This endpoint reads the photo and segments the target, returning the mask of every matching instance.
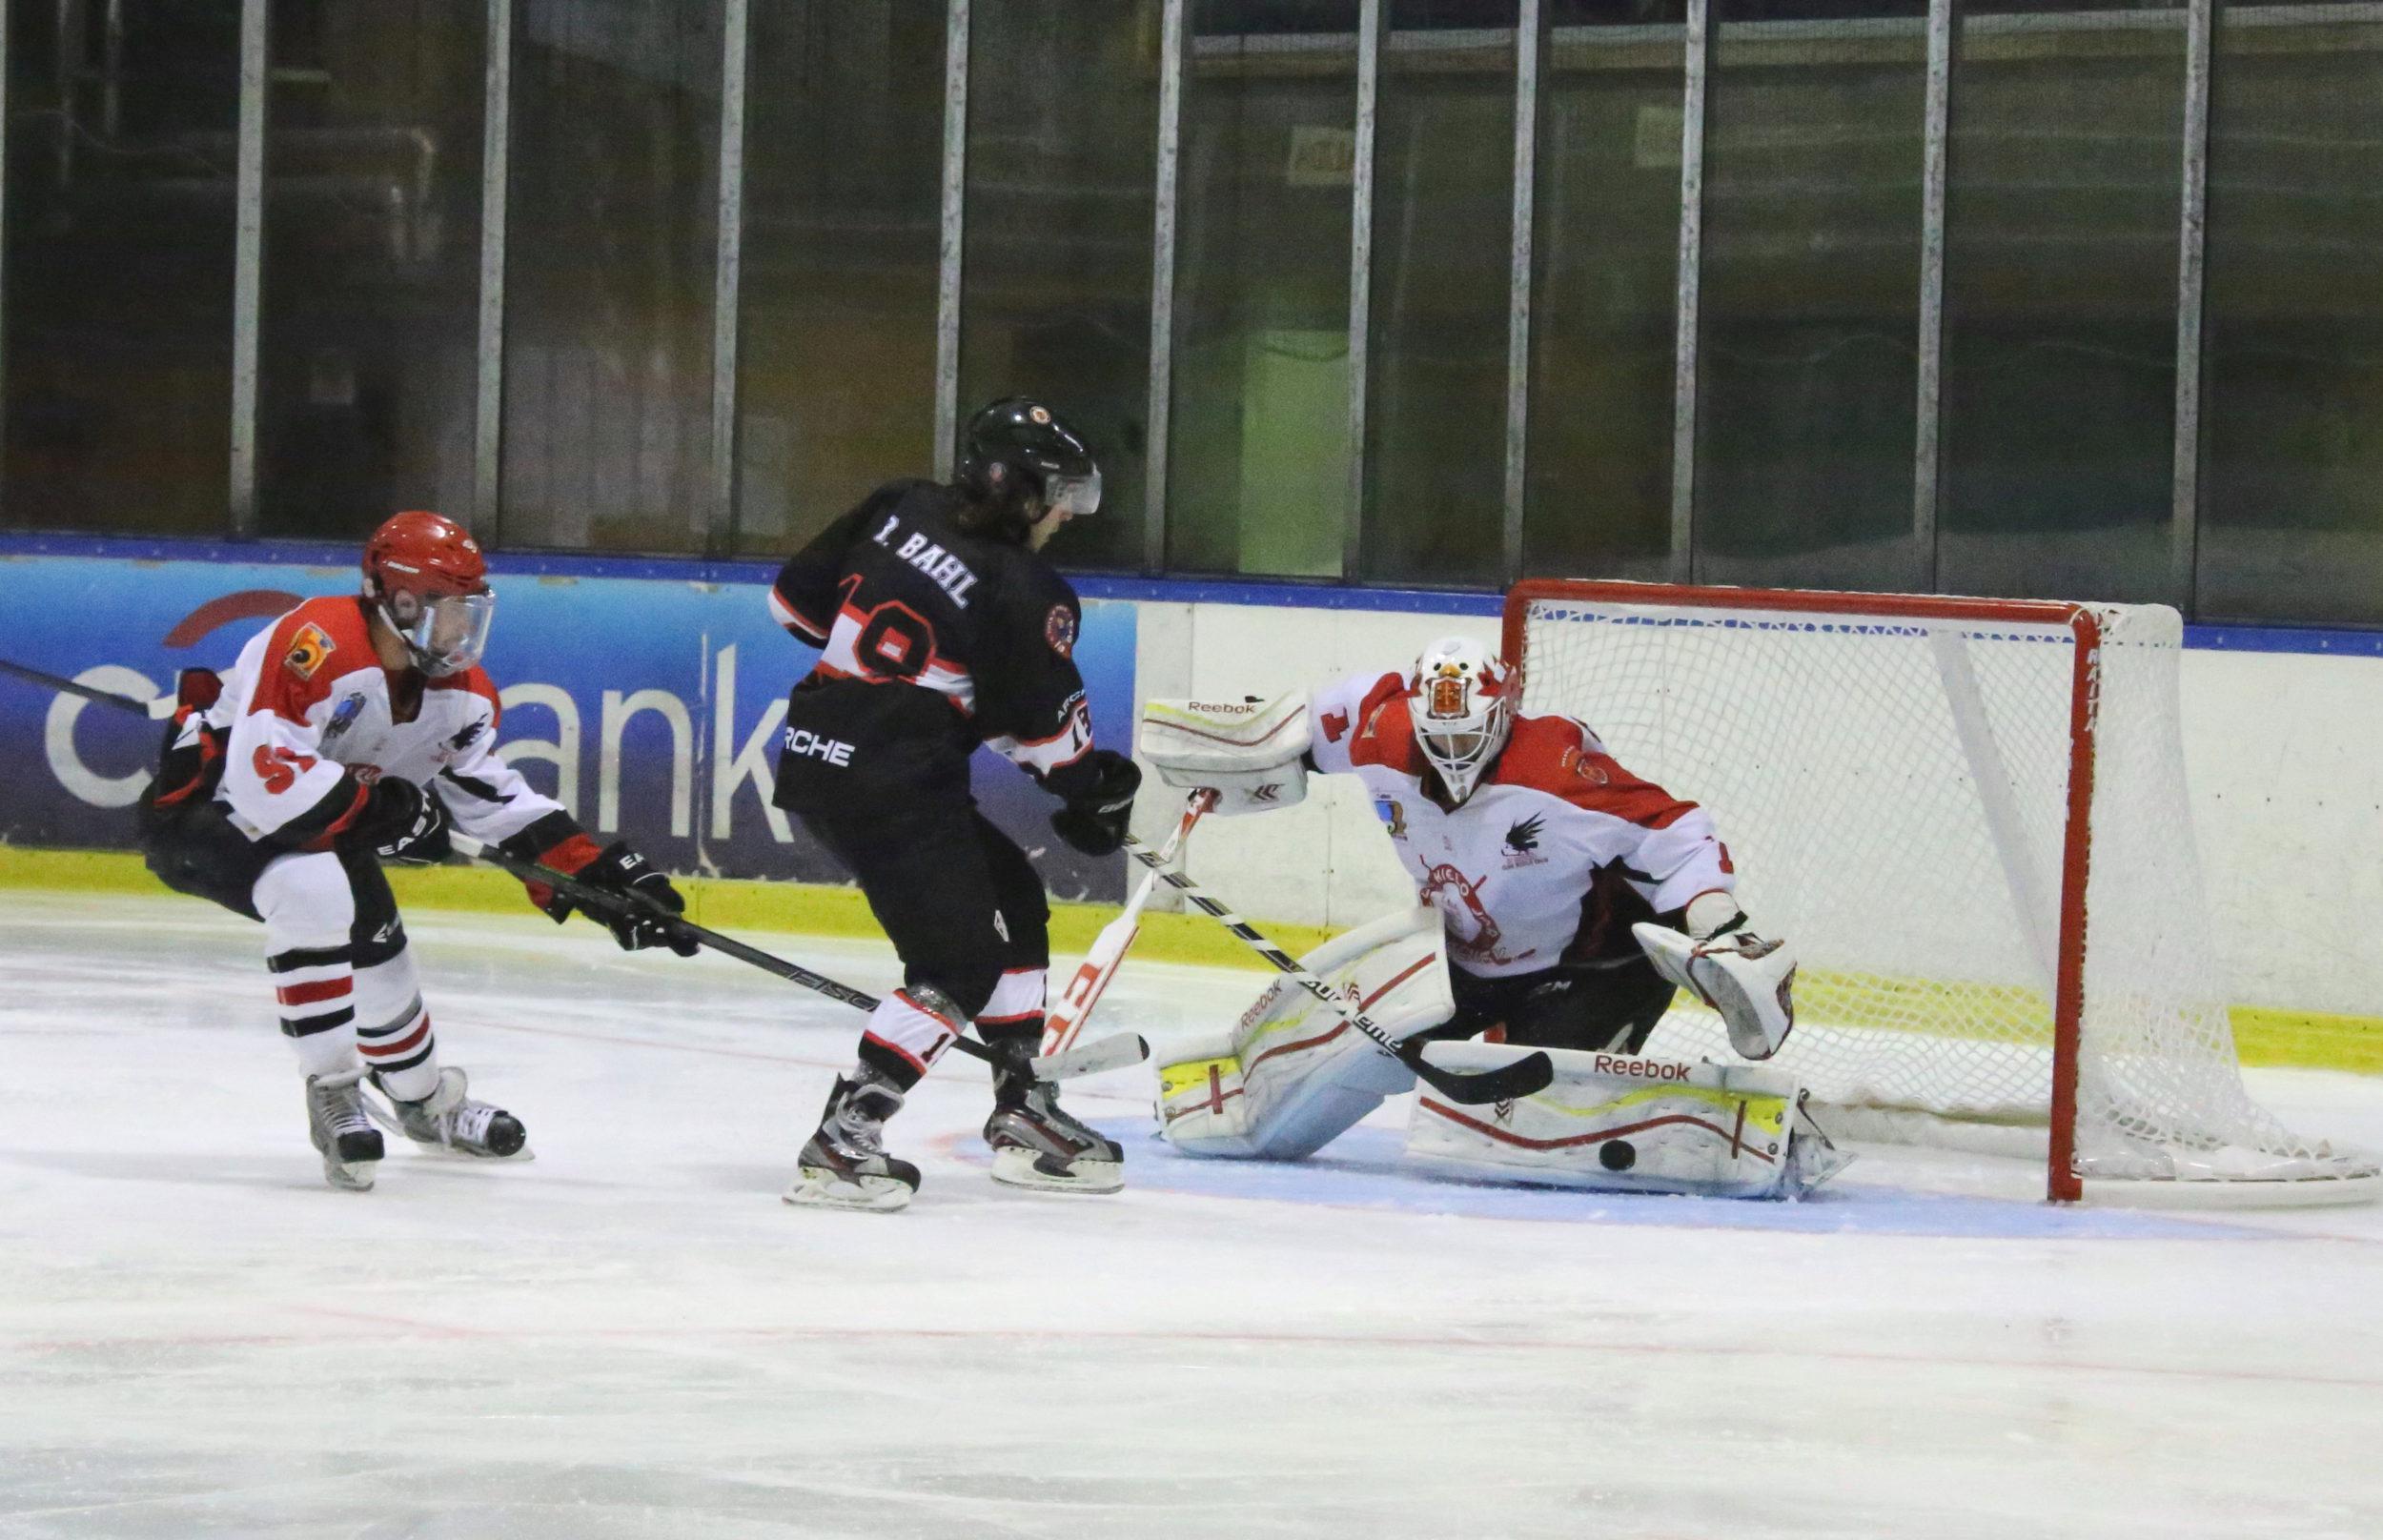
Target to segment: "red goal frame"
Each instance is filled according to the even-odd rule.
[[[2102,621],[2090,608],[2071,602],[1570,579],[1534,579],[1517,583],[1505,595],[1502,620],[1503,655],[1528,681],[1527,620],[1531,603],[1543,599],[1700,609],[1823,614],[1857,618],[1949,620],[2058,625],[2068,629],[2074,640],[2069,719],[2069,763],[2060,887],[2057,964],[2053,1004],[2053,1069],[2049,1099],[2048,1201],[2074,1204],[2084,1195],[2076,1160],[2077,1094],[2088,922],[2087,902],[2101,677]]]

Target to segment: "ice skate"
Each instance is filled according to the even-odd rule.
[[[374,1186],[375,1167],[385,1152],[382,1136],[367,1115],[360,1085],[361,1069],[327,1076],[308,1076],[305,1085],[311,1142],[322,1157],[325,1179],[337,1189],[368,1192]]]
[[[1027,1067],[1035,1044],[1024,1041],[992,1044],[1001,1056],[994,1068],[995,1107],[983,1131],[994,1153],[993,1179],[1008,1185],[1045,1190],[1110,1194],[1123,1188],[1122,1147],[1059,1108],[1057,1085],[1034,1078]]]
[[[838,1078],[817,1129],[800,1154],[797,1177],[783,1198],[788,1204],[883,1211],[898,1210],[907,1205],[920,1184],[916,1166],[886,1153],[883,1146],[884,1124],[902,1107],[904,1097],[898,1087],[864,1065],[850,1078]]]
[[[498,1106],[468,1098],[466,1073],[458,1067],[441,1068],[438,1084],[429,1097],[410,1102],[392,1097],[377,1073],[373,1084],[387,1097],[394,1113],[394,1127],[419,1145],[477,1158],[530,1160],[524,1126],[515,1116]]]

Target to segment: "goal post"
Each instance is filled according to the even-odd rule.
[[[1517,584],[1504,602],[1504,649],[1523,678],[1522,710],[1579,717],[1629,768],[1709,808],[1734,861],[1747,911],[1799,950],[1799,1028],[1780,1058],[1830,1111],[1832,1132],[2041,1157],[2053,1201],[2105,1194],[2133,1203],[2330,1203],[2383,1197],[2383,1176],[2373,1158],[2295,1135],[2251,1099],[2240,1075],[2191,834],[2177,701],[2182,619],[2169,607],[1550,579]],[[1655,1040],[1667,1052],[1719,1052],[1725,1040],[1707,1010],[1681,997]]]

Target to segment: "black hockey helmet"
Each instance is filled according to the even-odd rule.
[[[1050,507],[1065,507],[1071,517],[1088,517],[1097,510],[1103,491],[1100,471],[1086,443],[1044,404],[1025,397],[1007,397],[984,406],[969,418],[954,477],[981,504],[1018,509],[1028,524]]]

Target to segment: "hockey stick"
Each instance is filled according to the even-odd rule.
[[[0,670],[51,689],[156,719],[170,719],[176,705],[175,698],[171,694],[159,696],[146,702],[125,696],[84,685],[72,679],[26,665],[0,659]]]
[[[1388,1055],[1399,1059],[1420,1079],[1456,1104],[1479,1104],[1520,1099],[1546,1087],[1553,1079],[1553,1064],[1544,1051],[1534,1052],[1497,1068],[1480,1072],[1445,1071],[1406,1051],[1363,1012],[1336,997],[1331,987],[1185,876],[1166,870],[1157,854],[1129,834],[1123,843],[1135,859],[1182,894],[1187,902],[1212,917],[1292,981],[1362,1032]]]
[[[1146,875],[1119,916],[1104,926],[1049,1014],[1043,1042],[1046,1053],[1063,1053],[1073,1044],[1138,933],[1141,915],[1156,884],[1156,877]],[[1178,824],[1155,854],[1161,863],[1171,861],[1200,819],[1216,804],[1216,794],[1207,789],[1191,792]]]
[[[642,895],[625,895],[597,886],[532,861],[522,860],[458,832],[451,835],[450,844],[458,853],[502,869],[522,881],[549,886],[594,914],[626,918],[653,918],[703,945],[863,1011],[874,1011],[879,999],[796,963],[676,915]],[[1075,1078],[1141,1062],[1148,1057],[1148,1043],[1132,1034],[1115,1034],[1071,1051],[1029,1060],[1028,1070],[1039,1080],[1055,1081]],[[967,1055],[990,1063],[998,1062],[992,1049],[955,1033],[951,1044]]]

